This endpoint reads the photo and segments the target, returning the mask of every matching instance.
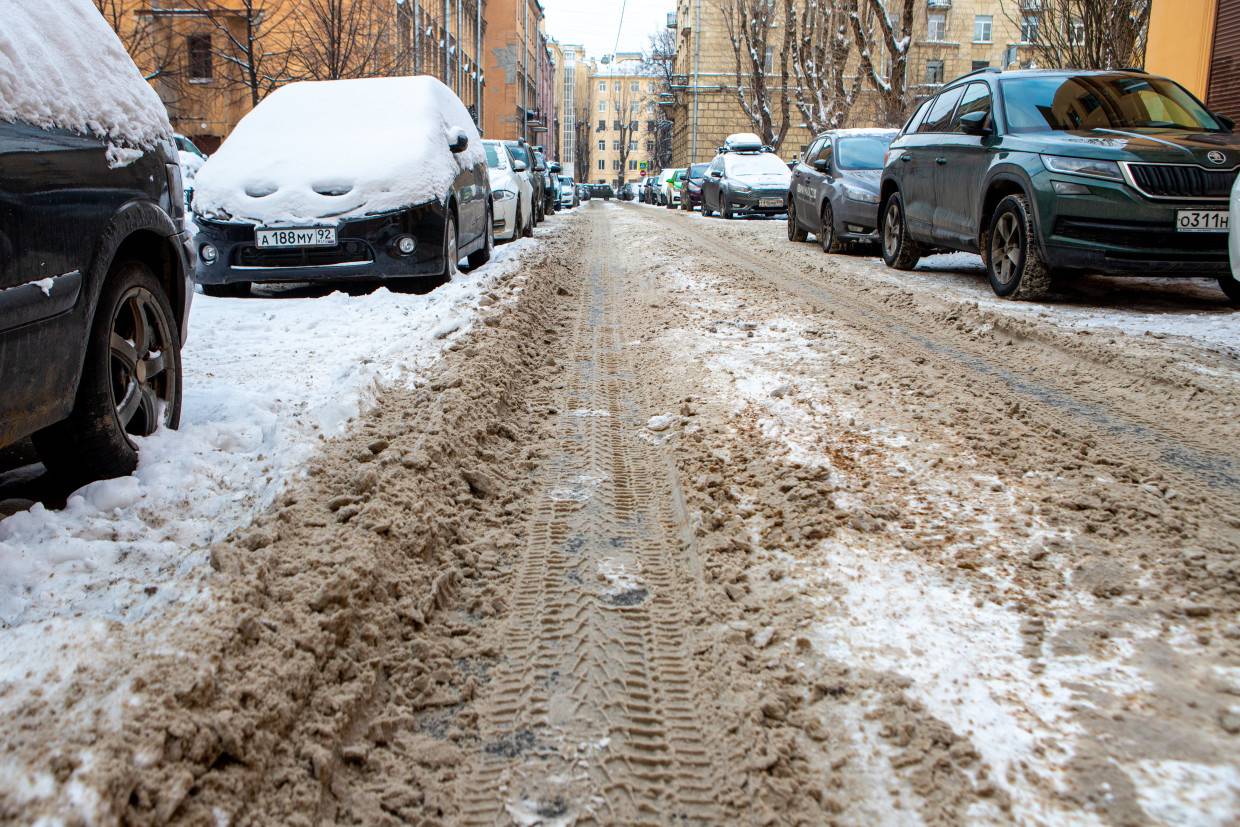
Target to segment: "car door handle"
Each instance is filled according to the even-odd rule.
[[[948,160],[944,157],[936,157],[935,161],[937,165],[946,165]]]
[[[910,154],[904,154],[900,157],[900,161],[907,163],[912,161],[912,157]]]

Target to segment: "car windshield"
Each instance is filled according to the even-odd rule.
[[[526,147],[518,144],[509,144],[508,148],[510,152],[515,159],[524,163],[528,166],[530,165],[530,157]]]
[[[499,169],[506,168],[507,164],[501,161],[501,152],[500,148],[493,144],[487,143],[484,146],[488,167],[494,169]]]
[[[845,170],[879,170],[883,168],[885,154],[894,136],[881,136],[876,135],[841,138],[837,141],[836,160],[838,167]]]
[[[1122,75],[1084,75],[1073,77],[1054,76],[1013,78],[1001,81],[1008,129],[1015,133],[1101,129],[1178,129],[1200,131],[1221,131],[1222,127],[1207,110],[1179,86],[1163,78]]]
[[[566,186],[570,186],[574,183],[570,176],[561,176],[560,179],[561,183]]]
[[[699,179],[705,176],[710,165],[709,163],[701,163],[699,164],[693,164],[690,169],[688,177],[695,179]]]
[[[776,155],[772,153],[763,153],[759,154],[727,154],[725,162],[729,177],[762,177],[775,176],[785,178],[790,178],[791,174],[787,165]]]

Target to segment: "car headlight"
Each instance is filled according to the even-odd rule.
[[[493,192],[493,200],[497,202],[502,201],[510,200],[516,197],[516,193],[508,190],[498,190]]]
[[[1050,155],[1041,155],[1042,160],[1047,169],[1055,172],[1084,175],[1119,181],[1124,180],[1118,163],[1113,161]]]
[[[701,191],[701,187],[695,184],[691,183],[688,186],[689,191],[693,193],[697,193]]]
[[[862,189],[850,187],[845,187],[844,192],[847,199],[856,202],[871,204],[875,204],[879,203],[879,195]]]
[[[748,185],[738,182],[731,182],[729,185],[730,189],[736,192],[743,193],[752,192],[752,188]]]

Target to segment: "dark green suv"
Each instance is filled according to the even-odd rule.
[[[1240,168],[1240,141],[1230,120],[1212,113],[1175,82],[1136,71],[985,70],[954,80],[919,107],[890,147],[879,191],[883,259],[897,269],[912,269],[923,255],[944,249],[980,252],[996,295],[1017,299],[1036,299],[1049,291],[1053,275],[1072,272],[1213,276],[1234,302],[1240,302],[1240,286],[1227,269],[1228,194]]]

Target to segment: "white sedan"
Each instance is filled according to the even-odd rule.
[[[1224,275],[1219,278],[1220,286],[1234,304],[1240,304],[1240,177],[1238,177],[1232,189],[1230,198],[1229,247],[1230,265],[1231,271],[1230,276]]]
[[[493,202],[493,222],[495,239],[502,241],[511,241],[523,236],[532,236],[534,215],[533,204],[533,188],[527,175],[518,174],[525,171],[524,162],[514,159],[502,141],[486,140],[483,144],[486,155]]]

